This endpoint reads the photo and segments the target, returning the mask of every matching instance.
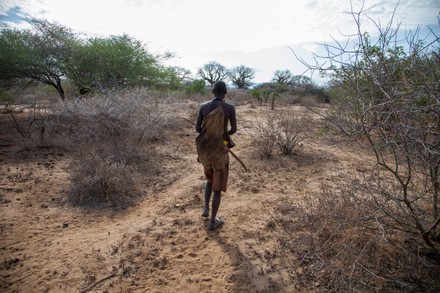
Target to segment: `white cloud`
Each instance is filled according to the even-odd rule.
[[[319,49],[319,45],[317,44],[311,43],[307,43],[302,46],[304,50],[305,50],[312,53],[318,50]]]
[[[345,12],[350,11],[350,1],[330,0],[310,0],[306,1],[284,0],[259,1],[249,0],[118,0],[75,0],[2,0],[0,4],[0,15],[17,6],[24,12],[32,16],[58,22],[78,32],[100,36],[126,33],[147,43],[149,48],[155,52],[167,50],[175,51],[180,58],[172,61],[179,65],[193,70],[212,60],[216,60],[225,65],[244,65],[257,68],[259,72],[265,72],[265,76],[272,74],[275,67],[286,68],[297,65],[288,58],[293,56],[287,46],[298,44],[305,45],[303,52],[307,53],[317,49],[313,42],[325,42],[330,40],[330,36],[338,38],[342,37],[341,33],[351,34],[356,31],[352,17]],[[407,29],[420,25],[436,23],[440,5],[437,0],[401,0],[395,15],[396,21],[402,21]],[[373,19],[384,23],[388,21],[394,9],[396,1],[365,0],[365,8],[371,8],[367,14]],[[363,0],[351,0],[354,10],[360,9]],[[363,22],[366,26],[364,30],[374,31],[372,22]]]

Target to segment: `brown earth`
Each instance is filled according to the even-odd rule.
[[[251,146],[249,134],[251,123],[262,108],[248,105],[239,105],[236,110],[240,129],[234,138],[238,146],[232,150],[248,165],[248,173],[232,158],[228,193],[223,194],[219,215],[225,219],[225,225],[214,231],[207,230],[208,221],[201,217],[204,181],[201,165],[197,164],[194,144],[195,132],[190,124],[156,149],[164,168],[162,179],[145,189],[145,197],[134,206],[120,211],[94,211],[75,208],[67,204],[65,200],[69,187],[69,168],[72,158],[68,152],[52,148],[34,148],[26,150],[13,144],[8,138],[11,133],[3,129],[0,147],[0,291],[5,292],[295,292],[306,291],[296,285],[302,272],[294,256],[277,241],[286,233],[273,222],[278,215],[280,206],[299,202],[305,197],[310,197],[339,172],[362,168],[356,157],[318,140],[312,132],[293,156],[276,156],[271,159],[260,159]],[[295,106],[296,111],[304,111],[303,107]],[[8,117],[2,115],[3,127]]]

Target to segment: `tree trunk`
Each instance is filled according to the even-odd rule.
[[[65,99],[65,94],[63,89],[61,85],[61,82],[58,78],[56,85],[57,92],[59,93],[62,100],[64,101]]]

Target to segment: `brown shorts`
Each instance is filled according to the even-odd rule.
[[[212,182],[212,189],[215,191],[221,191],[226,192],[227,188],[229,169],[229,154],[228,149],[229,148],[225,147],[225,167],[219,170],[214,170],[211,166],[209,167],[204,167],[204,172],[205,176],[208,181]]]

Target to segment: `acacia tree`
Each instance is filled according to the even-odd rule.
[[[189,75],[191,74],[191,71],[185,68],[177,66],[170,66],[163,69],[166,76],[163,80],[164,80],[164,86],[169,89],[176,90],[180,90],[185,88],[187,84],[191,82]]]
[[[34,19],[30,21],[31,29],[23,30],[5,28],[0,31],[0,73],[1,85],[5,87],[19,80],[32,80],[44,83],[54,87],[62,98],[65,98],[63,84],[64,80],[70,80],[81,95],[95,89],[119,88],[129,86],[140,86],[164,88],[170,88],[177,79],[175,72],[162,66],[159,62],[174,57],[169,51],[159,55],[152,55],[141,42],[127,35],[105,37],[107,38],[91,38],[82,40],[69,29],[63,26],[43,20]]]
[[[226,77],[228,72],[225,66],[215,61],[211,61],[198,70],[198,75],[204,80],[208,82],[211,86],[215,84],[218,81],[222,80]]]
[[[285,84],[277,83],[262,83],[250,92],[250,95],[258,100],[259,104],[262,105],[267,106],[267,105],[270,99],[271,103],[271,108],[273,111],[275,107],[275,103],[276,99],[280,97],[282,93],[284,93],[288,91],[289,90],[289,86]]]
[[[149,53],[143,44],[139,41],[127,35],[121,36],[112,36],[105,38],[92,38],[77,46],[71,57],[68,68],[68,76],[73,82],[81,94],[82,94],[94,89],[101,89],[118,88],[130,86],[157,86],[167,82],[167,76],[174,74],[159,65],[157,57]]]
[[[378,222],[385,227],[402,231],[422,238],[429,248],[438,252],[440,244],[440,213],[439,209],[440,177],[440,101],[438,93],[440,86],[440,68],[438,43],[440,38],[431,31],[428,42],[419,41],[419,31],[406,33],[406,41],[403,46],[398,37],[399,25],[393,30],[393,18],[385,27],[373,22],[378,31],[378,38],[374,42],[368,33],[362,31],[361,24],[365,11],[351,12],[357,27],[357,39],[353,49],[347,49],[350,42],[325,45],[326,55],[315,55],[316,64],[309,64],[298,58],[311,70],[317,70],[332,75],[332,107],[325,118],[332,125],[336,127],[342,135],[367,147],[375,159],[375,164],[369,175],[362,180],[352,182],[360,192],[356,200],[364,201],[364,207],[373,206],[373,213]]]
[[[302,75],[294,75],[296,76],[292,76],[290,80],[290,83],[293,88],[297,88],[309,86],[313,86],[314,85],[312,79],[309,77]]]
[[[244,66],[245,65],[241,65],[236,67],[235,67],[228,72],[228,76],[229,78],[236,87],[240,89],[245,89],[250,87],[248,86],[251,86],[253,78],[254,78],[255,72],[252,68]]]
[[[292,78],[292,74],[290,70],[286,69],[287,70],[276,70],[272,79],[273,82],[281,84],[288,84],[290,83]]]
[[[62,85],[62,80],[66,77],[65,72],[65,66],[74,46],[78,42],[75,34],[69,29],[61,25],[43,20],[33,19],[30,22],[32,28],[28,30],[20,30],[7,28],[1,29],[0,42],[0,62],[2,65],[0,71],[0,76],[3,82],[12,82],[16,80],[28,79],[33,80],[47,84],[55,88],[63,100],[66,97]]]

